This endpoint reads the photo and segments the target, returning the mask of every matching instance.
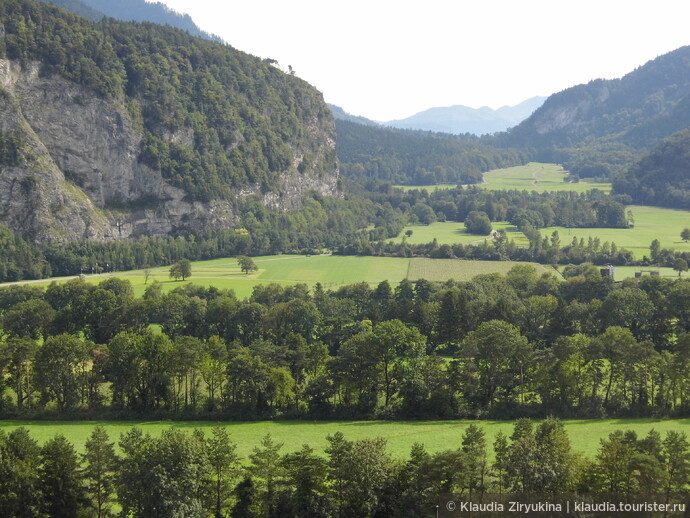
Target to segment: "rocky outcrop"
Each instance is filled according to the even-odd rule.
[[[23,142],[20,160],[15,165],[0,165],[0,221],[38,242],[70,241],[84,238],[113,239],[143,234],[160,235],[181,231],[231,227],[238,217],[236,200],[191,201],[184,191],[167,183],[161,174],[138,161],[142,135],[123,101],[107,101],[88,90],[57,75],[43,75],[39,63],[20,64],[0,58],[0,86],[6,101],[0,104],[0,131],[4,134],[20,134]],[[257,196],[270,208],[292,209],[299,206],[301,198],[307,191],[315,190],[325,195],[336,195],[338,191],[338,173],[335,164],[335,127],[316,120],[306,122],[311,137],[321,143],[313,160],[326,165],[318,175],[299,172],[305,150],[294,148],[293,166],[279,175],[279,188],[269,192],[262,191],[258,186],[246,188],[237,193],[237,200],[249,195]],[[165,136],[172,142],[190,147],[193,143],[193,133],[184,130]]]

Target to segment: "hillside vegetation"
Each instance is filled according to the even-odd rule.
[[[525,163],[527,155],[515,149],[498,149],[485,144],[477,137],[467,135],[462,137],[439,133],[395,129],[361,124],[339,119],[336,121],[337,137],[336,149],[340,164],[340,171],[343,176],[360,181],[382,181],[401,184],[424,185],[439,183],[471,184],[481,182],[482,173],[492,169],[517,165]]]
[[[578,85],[553,95],[528,119],[497,139],[498,144],[535,149],[538,160],[565,163],[567,169],[581,177],[606,177],[631,165],[646,150],[652,149],[660,140],[688,127],[690,103],[690,47],[682,47],[649,62],[619,79],[592,81],[588,84]]]
[[[690,209],[690,130],[683,130],[663,141],[651,152],[634,165],[625,173],[616,178],[614,185],[615,192],[629,195],[636,203]]]
[[[335,155],[319,162],[320,142],[313,143],[310,137],[315,128],[327,124],[332,118],[319,93],[308,84],[256,58],[219,44],[206,41],[161,25],[124,23],[109,19],[98,24],[28,0],[10,0],[0,5],[0,15],[6,34],[0,42],[0,56],[23,63],[35,60],[42,62],[44,74],[57,73],[88,88],[105,98],[122,99],[135,119],[139,119],[143,133],[140,160],[162,174],[171,184],[183,188],[193,199],[231,198],[234,189],[256,184],[267,190],[277,188],[277,174],[291,168],[294,157],[293,144],[305,151],[299,168],[322,174],[332,174],[335,168]]]

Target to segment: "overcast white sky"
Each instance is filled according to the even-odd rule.
[[[596,78],[618,78],[659,55],[690,43],[690,3],[685,0],[472,0],[348,0],[336,2],[323,0],[160,0],[177,11],[190,14],[200,28],[218,35],[238,49],[260,57],[277,59],[283,67],[292,66],[296,74],[322,91],[327,102],[342,106],[347,112],[382,121],[403,118],[431,107],[461,105],[473,107],[515,105],[535,95],[547,95]]]

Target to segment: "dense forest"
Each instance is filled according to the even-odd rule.
[[[142,299],[134,297],[129,282],[111,277],[94,286],[79,279],[47,287],[15,286],[0,290],[1,325],[0,360],[4,415],[75,415],[220,416],[231,418],[286,416],[320,418],[443,418],[544,416],[686,416],[689,408],[687,355],[690,344],[690,281],[652,277],[615,283],[588,264],[565,268],[563,282],[548,274],[538,275],[530,265],[515,266],[507,275],[481,275],[468,282],[402,281],[394,287],[385,280],[373,288],[364,283],[328,290],[317,284],[311,292],[304,284],[288,287],[272,284],[257,286],[249,299],[239,301],[232,292],[186,284],[166,294],[158,282],[149,284]]]
[[[482,183],[482,173],[492,169],[525,164],[528,160],[528,154],[514,149],[498,149],[485,144],[477,137],[468,134],[462,137],[438,133],[395,129],[360,124],[338,119],[336,123],[337,138],[336,149],[342,175],[362,181],[375,180],[408,185],[427,185],[439,183],[464,184]]]
[[[683,209],[690,209],[690,171],[688,167],[690,160],[690,131],[686,130],[678,133],[665,140],[655,149],[627,171],[615,178],[614,185],[615,192],[629,195],[635,203],[671,207]]]
[[[486,493],[492,493],[488,501],[504,503],[506,511],[510,501],[530,502],[526,494],[538,493],[554,507],[569,495],[577,501],[590,504],[613,501],[612,505],[653,504],[663,511],[653,516],[682,516],[678,512],[662,513],[687,501],[678,494],[688,490],[690,451],[686,434],[671,430],[663,436],[655,430],[640,438],[634,431],[618,430],[603,439],[594,458],[585,458],[574,451],[562,423],[552,418],[537,423],[524,419],[516,421],[511,436],[499,432],[490,445],[484,429],[472,423],[447,449],[432,453],[416,443],[404,459],[391,456],[382,437],[351,441],[340,432],[327,436],[328,445],[322,454],[305,444],[298,451],[282,453],[282,445],[267,434],[245,459],[238,456],[237,444],[224,427],[215,427],[208,435],[198,429],[190,433],[172,428],[155,438],[135,427],[119,436],[118,451],[105,428],[96,426],[84,445],[81,455],[64,435],[56,435],[40,446],[25,428],[0,433],[0,510],[6,517],[61,516],[113,516],[114,504],[121,506],[122,516],[170,518],[174,517],[201,518],[231,516],[235,518],[426,518],[445,502],[439,496],[477,502]],[[556,516],[562,513],[556,507],[540,512],[534,508],[529,516]],[[630,517],[630,511],[607,509],[606,517]]]

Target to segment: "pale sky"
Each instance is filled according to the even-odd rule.
[[[690,3],[685,0],[471,0],[348,0],[337,2],[326,0],[160,0],[177,11],[190,14],[198,26],[225,39],[231,46],[259,57],[276,59],[285,69],[291,64],[296,74],[322,91],[327,102],[340,106],[350,113],[381,121],[404,118],[431,107],[462,105],[471,107],[515,105],[535,95],[546,96],[572,86],[599,78],[618,78],[660,55],[690,43]]]

